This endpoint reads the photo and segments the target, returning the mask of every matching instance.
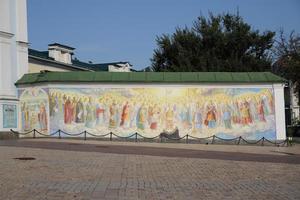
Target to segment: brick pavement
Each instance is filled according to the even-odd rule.
[[[0,143],[0,199],[98,199],[300,199],[300,165],[295,163],[262,162],[219,159],[176,157],[126,154],[98,152],[56,150],[45,148],[39,148],[4,146],[5,142]],[[27,161],[14,160],[14,157],[35,157],[37,160]],[[282,154],[282,156],[298,156],[298,148],[292,148],[293,155]],[[248,154],[252,149],[256,153],[256,147],[246,147]],[[67,149],[78,145],[65,145]],[[268,151],[267,147],[263,147],[262,152]],[[172,145],[164,144],[165,148]],[[83,140],[75,142],[82,144]],[[219,151],[223,149],[218,145]],[[98,146],[105,145],[101,142]],[[185,147],[187,151],[191,147]],[[284,148],[279,151],[286,151]],[[96,144],[91,141],[91,145]],[[222,147],[226,149],[231,147]],[[273,151],[272,147],[269,151]]]

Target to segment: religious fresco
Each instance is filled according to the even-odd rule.
[[[49,113],[48,109],[49,111],[48,95],[46,91],[42,89],[36,88],[27,88],[29,89],[19,91],[20,97],[21,121],[21,126],[20,126],[22,131],[30,131],[34,129],[44,133],[48,133],[49,131],[48,121]]]
[[[197,137],[207,137],[212,135],[216,135],[223,138],[230,138],[240,136],[249,139],[259,139],[264,136],[269,139],[276,139],[274,108],[273,90],[266,88],[232,88],[228,89],[212,88],[97,88],[93,89],[83,88],[54,88],[49,90],[49,102],[50,128],[51,133],[60,129],[69,133],[78,133],[85,130],[94,134],[104,134],[111,131],[121,136],[128,136],[136,132],[148,137],[156,136],[164,131],[172,131],[178,128],[180,136],[187,134]],[[27,108],[22,107],[22,112],[23,130],[28,130],[34,127],[46,128],[46,125],[41,126],[39,122],[41,117],[34,120],[29,117],[29,122],[25,119],[28,118],[27,109],[31,112],[35,111],[35,116],[43,110],[42,105],[46,106],[45,97],[41,94],[37,99],[25,101]]]

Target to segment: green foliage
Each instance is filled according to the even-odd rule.
[[[292,81],[292,87],[294,87],[294,90],[300,100],[300,35],[294,34],[296,33],[292,31],[288,37],[285,36],[282,30],[281,29],[279,36],[279,40],[275,42],[277,43],[276,44],[274,48],[274,54],[276,58],[276,62],[273,64],[272,69],[273,67],[273,72],[286,78],[287,79]]]
[[[275,33],[268,31],[261,34],[259,31],[253,31],[249,25],[238,15],[227,14],[215,16],[211,13],[208,19],[203,16],[201,16],[196,20],[191,28],[177,28],[172,35],[168,35],[164,34],[156,39],[158,47],[154,50],[154,54],[152,60],[151,58],[153,71],[269,71],[271,66],[270,51],[273,44],[273,40]]]

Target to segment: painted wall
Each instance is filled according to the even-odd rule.
[[[66,86],[52,86],[48,88],[29,88],[20,90],[21,124],[23,132],[35,128],[45,133],[52,133],[59,129],[71,133],[78,133],[85,130],[95,134],[104,134],[111,131],[121,136],[127,136],[137,132],[147,137],[153,137],[165,130],[170,131],[178,128],[180,136],[187,134],[197,137],[204,137],[215,135],[224,138],[230,138],[242,136],[248,139],[259,139],[264,136],[269,139],[280,139],[284,137],[276,135],[277,129],[276,120],[275,96],[273,87],[267,86],[254,87],[250,86],[236,87],[230,86],[226,87],[186,86],[177,87],[165,86],[149,86],[145,87],[137,86],[116,86],[112,87],[107,85],[88,87]],[[277,120],[282,120],[278,116]]]

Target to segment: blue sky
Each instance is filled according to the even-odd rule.
[[[300,0],[105,0],[28,0],[28,26],[30,47],[39,50],[46,50],[49,43],[57,42],[75,47],[75,57],[84,61],[92,61],[95,63],[103,62],[126,61],[130,61],[136,69],[140,69],[150,65],[150,59],[156,46],[155,40],[156,36],[166,33],[171,33],[178,27],[191,26],[193,21],[201,14],[207,17],[209,10],[215,14],[227,12],[235,13],[238,7],[241,16],[255,29],[262,31],[269,30],[277,31],[282,27],[287,33],[293,30],[300,34]]]

